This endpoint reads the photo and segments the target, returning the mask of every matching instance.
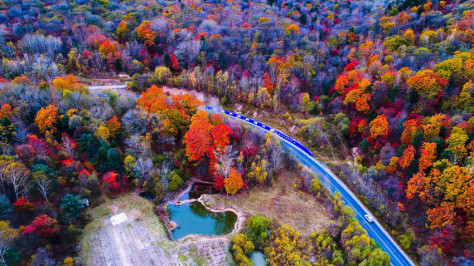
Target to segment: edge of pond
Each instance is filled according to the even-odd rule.
[[[231,235],[241,230],[246,219],[247,219],[247,215],[243,212],[232,208],[218,209],[209,207],[205,202],[204,198],[212,196],[212,194],[202,194],[199,198],[195,199],[188,199],[181,201],[179,200],[183,194],[189,191],[195,182],[192,182],[184,191],[180,192],[176,198],[165,203],[164,206],[171,204],[176,205],[181,205],[193,202],[198,202],[204,206],[208,211],[216,213],[228,212],[232,212],[238,217],[234,225],[234,229],[228,234],[216,235],[190,234],[176,240],[172,235],[172,230],[169,225],[171,221],[170,217],[168,217],[169,222],[163,222],[168,232],[168,234],[171,240],[176,241],[182,242],[190,238],[204,238],[219,239],[226,238]]]

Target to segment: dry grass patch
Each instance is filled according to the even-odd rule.
[[[300,192],[294,187],[294,180],[291,173],[285,171],[276,183],[271,187],[262,186],[256,187],[236,196],[214,195],[216,207],[230,207],[240,210],[251,215],[262,215],[272,219],[281,224],[287,224],[299,231],[303,235],[308,236],[312,233],[320,230],[326,228],[329,224],[330,219],[325,213],[323,208],[312,195]]]

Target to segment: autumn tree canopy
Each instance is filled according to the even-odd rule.
[[[41,109],[37,114],[35,119],[35,123],[38,127],[40,131],[40,132],[44,133],[48,131],[49,132],[54,133],[56,130],[56,123],[58,119],[58,112],[57,114],[58,108],[53,105],[49,105],[45,108],[41,108]]]

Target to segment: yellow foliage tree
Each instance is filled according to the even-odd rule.
[[[78,91],[84,88],[85,86],[84,84],[80,83],[77,77],[71,74],[70,74],[63,77],[56,77],[52,82],[52,87],[56,89],[61,90]]]
[[[414,45],[415,39],[415,35],[413,31],[413,30],[409,29],[411,30],[404,31],[406,32],[403,34],[404,39],[406,39],[410,45]]]
[[[69,257],[66,257],[64,260],[64,261],[63,265],[66,266],[73,266],[73,262],[74,262],[73,258]]]
[[[464,158],[467,153],[466,145],[465,144],[466,142],[469,138],[466,132],[462,128],[454,127],[452,130],[450,135],[446,142],[448,146],[447,150],[452,152],[453,156],[453,164],[456,164],[458,160]]]
[[[461,92],[458,97],[456,97],[454,104],[454,106],[460,109],[462,109],[467,113],[473,113],[474,111],[474,101],[472,96],[471,95],[474,91],[474,85],[470,79],[466,84],[464,84]]]
[[[19,233],[17,229],[10,227],[9,221],[6,221],[0,220],[0,263],[4,263],[4,253],[12,246],[14,241],[19,235]]]
[[[110,136],[110,132],[108,127],[107,127],[105,123],[103,123],[95,130],[94,135],[99,139],[101,139],[108,140]]]
[[[296,34],[300,34],[300,30],[299,26],[295,24],[293,24],[289,25],[285,30],[285,32],[287,35]]]

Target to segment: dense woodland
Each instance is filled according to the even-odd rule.
[[[159,86],[167,86],[200,90],[218,96],[224,106],[237,104],[278,115],[289,126],[296,126],[300,137],[316,148],[334,145],[328,131],[336,132],[344,140],[334,149],[350,151],[333,157],[330,166],[373,211],[412,258],[423,265],[471,265],[474,251],[474,101],[474,4],[470,1],[274,1],[110,1],[106,0],[44,1],[1,0],[0,5],[0,89],[0,189],[0,263],[17,264],[80,263],[75,248],[83,227],[88,221],[82,211],[84,198],[89,198],[92,205],[99,205],[104,194],[112,197],[134,190],[149,191],[161,198],[193,179],[211,181],[215,192],[235,194],[250,187],[271,186],[281,168],[292,167],[292,160],[271,135],[265,136],[221,115],[201,111],[202,102],[189,95],[168,97]],[[316,182],[314,192],[333,209],[328,211],[338,230],[319,232],[309,239],[303,239],[291,228],[258,218],[253,221],[262,225],[256,230],[250,222],[245,232],[234,241],[232,252],[237,263],[247,263],[250,244],[264,250],[269,261],[280,264],[297,259],[311,263],[319,262],[369,264],[376,259],[384,263],[385,257],[353,222],[349,210],[338,211],[338,199],[330,196]],[[129,87],[140,95],[107,91],[107,98],[98,98],[88,92],[81,78],[113,78],[120,74],[130,74]],[[313,183],[311,175],[300,168],[300,189],[309,193]],[[268,238],[258,240],[254,234],[263,227]],[[297,252],[280,256],[282,249]],[[321,158],[330,156],[319,150]]]

